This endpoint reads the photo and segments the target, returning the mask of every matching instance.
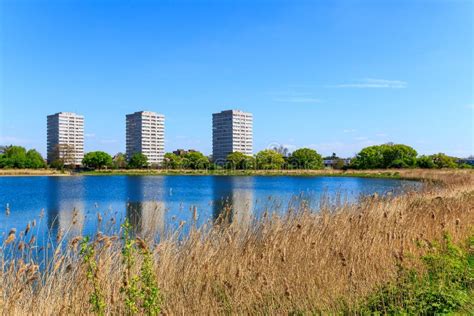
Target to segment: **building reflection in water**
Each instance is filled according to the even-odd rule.
[[[82,235],[84,227],[85,218],[84,193],[84,177],[67,178],[57,177],[48,177],[47,185],[48,189],[47,223],[53,237],[66,234],[71,237]]]
[[[213,209],[213,218],[216,223],[233,223],[245,228],[248,228],[252,221],[255,200],[254,193],[254,181],[253,177],[213,177],[213,190],[214,194]]]
[[[165,177],[147,177],[133,176],[127,178],[127,193],[126,216],[133,229],[134,233],[147,238],[152,238],[162,236],[165,231],[165,210],[166,205],[164,199]]]

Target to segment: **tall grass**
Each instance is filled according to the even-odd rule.
[[[278,314],[355,312],[372,310],[377,293],[382,293],[388,284],[397,284],[401,267],[422,273],[426,269],[414,259],[429,255],[436,243],[449,234],[451,244],[461,244],[474,232],[474,173],[463,171],[401,171],[404,178],[424,178],[428,185],[421,191],[386,197],[372,196],[364,198],[355,204],[322,203],[317,213],[302,202],[298,210],[290,210],[285,216],[271,215],[265,216],[254,225],[241,225],[221,219],[210,229],[192,229],[186,238],[177,238],[178,233],[156,242],[151,238],[130,235],[127,226],[116,236],[107,236],[99,233],[90,240],[79,237],[67,241],[67,247],[57,247],[52,258],[43,270],[28,252],[34,251],[35,243],[24,242],[25,231],[11,231],[0,250],[0,313],[9,315],[36,314],[60,315],[75,314]],[[5,255],[12,251],[21,253],[14,259]]]

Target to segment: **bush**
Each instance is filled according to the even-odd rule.
[[[395,282],[382,286],[374,295],[370,296],[361,310],[362,314],[370,313],[395,314],[417,314],[428,315],[443,314],[455,312],[470,313],[474,312],[474,251],[474,236],[470,237],[465,247],[458,247],[452,244],[450,237],[446,235],[442,242],[434,245],[425,256],[421,257],[422,269],[400,267],[399,274]]]
[[[227,156],[226,162],[226,167],[230,169],[236,169],[241,170],[254,169],[256,164],[255,158],[251,156],[249,156],[239,152],[233,152]]]
[[[432,156],[428,156],[422,155],[417,160],[417,165],[419,168],[430,169],[436,168],[436,166],[434,162],[433,161]]]
[[[386,144],[367,147],[361,150],[351,164],[351,167],[358,169],[375,169],[398,168],[406,168],[415,167],[417,162],[417,152],[410,146],[399,144]]]
[[[147,156],[141,153],[136,153],[134,154],[133,154],[128,163],[128,167],[130,168],[134,168],[139,169],[148,167],[148,160]]]
[[[293,152],[289,158],[289,162],[292,168],[303,169],[323,169],[323,161],[322,156],[318,154],[315,150],[307,148],[303,148],[297,150]]]
[[[185,154],[182,161],[182,166],[185,168],[197,170],[206,169],[208,169],[210,164],[209,158],[207,157],[203,154],[202,153],[193,151]]]
[[[284,159],[283,155],[273,150],[263,150],[258,153],[256,157],[257,168],[266,170],[277,169],[281,169],[285,163],[285,159]]]
[[[442,169],[443,168],[455,168],[457,167],[456,158],[448,156],[443,153],[439,153],[437,154],[431,156],[431,157],[433,161],[436,166],[436,168]]]
[[[25,148],[20,146],[9,146],[4,148],[4,153],[0,155],[0,168],[30,168],[34,169],[41,168],[45,168],[46,164],[43,158],[40,153],[33,149],[32,149],[27,152]]]
[[[96,169],[101,169],[105,167],[111,167],[113,162],[112,157],[108,154],[102,151],[97,151],[93,152],[90,152],[85,155],[82,161],[83,165],[89,168]]]
[[[164,156],[164,160],[163,164],[164,168],[171,169],[178,169],[182,168],[183,162],[183,158],[173,153],[166,153]]]

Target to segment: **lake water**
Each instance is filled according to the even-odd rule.
[[[127,217],[136,231],[140,233],[149,232],[162,233],[176,230],[182,223],[184,233],[192,225],[200,226],[206,223],[211,223],[219,216],[225,204],[231,220],[247,225],[266,211],[283,213],[303,202],[315,208],[323,196],[344,201],[354,201],[362,195],[377,193],[382,194],[389,192],[397,193],[404,189],[411,189],[419,185],[417,182],[388,179],[374,179],[339,177],[252,176],[74,176],[70,177],[0,177],[0,244],[10,229],[24,230],[27,224],[35,220],[36,226],[32,229],[40,242],[46,240],[48,230],[53,236],[60,231],[70,236],[80,234],[93,234],[98,230],[107,233],[114,232]]]

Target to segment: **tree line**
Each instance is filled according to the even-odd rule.
[[[459,163],[459,159],[440,153],[428,156],[424,155],[419,156],[416,150],[409,146],[401,144],[383,144],[364,148],[347,164],[335,155],[323,158],[316,150],[308,148],[298,149],[291,153],[285,148],[276,148],[263,150],[252,156],[237,152],[230,153],[226,160],[217,164],[213,163],[211,159],[199,151],[190,151],[177,154],[173,153],[165,153],[162,168],[171,169],[211,170],[219,169],[240,170],[268,170],[297,169],[316,170],[324,168],[323,159],[329,159],[333,162],[332,167],[338,169],[361,169],[418,168],[432,169],[437,168],[471,168],[471,166]],[[137,153],[128,159],[124,153],[118,153],[113,157],[104,151],[94,151],[86,154],[82,161],[84,167],[88,169],[137,169],[159,167],[150,165],[145,154]],[[0,147],[0,168],[46,168],[47,164],[39,152],[33,149],[28,150],[19,146]],[[50,167],[57,168],[65,168],[65,161],[55,160]]]

